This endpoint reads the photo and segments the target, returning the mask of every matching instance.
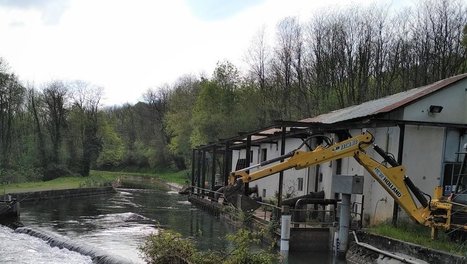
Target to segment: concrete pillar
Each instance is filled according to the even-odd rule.
[[[282,207],[281,228],[281,232],[280,251],[282,256],[285,262],[288,258],[289,248],[290,233],[291,221],[290,209],[288,206],[284,206]]]
[[[351,194],[348,194],[342,193],[341,205],[340,209],[339,230],[338,236],[337,255],[342,257],[345,256],[347,250],[348,244],[348,240],[350,220],[350,208]]]

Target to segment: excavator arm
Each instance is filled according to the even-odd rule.
[[[452,204],[448,202],[437,199],[427,201],[423,192],[419,190],[411,180],[406,175],[404,166],[400,165],[390,156],[384,152],[381,148],[374,144],[374,138],[372,134],[366,132],[359,135],[337,143],[326,146],[319,146],[311,151],[296,150],[283,156],[252,166],[231,173],[229,177],[229,186],[226,186],[225,191],[230,194],[225,196],[233,197],[234,192],[243,191],[243,183],[248,183],[277,173],[292,168],[301,169],[330,161],[348,157],[354,157],[357,162],[364,167],[375,180],[385,189],[413,220],[423,225],[431,227],[432,230],[439,229],[449,230],[451,227],[451,212]],[[384,159],[384,163],[379,162],[370,157],[364,150],[370,146]],[[462,227],[467,230],[467,224]],[[258,168],[258,169],[251,172],[249,171]],[[266,166],[270,164],[274,165]]]
[[[233,172],[229,175],[229,184],[234,184],[239,178],[244,183],[248,183],[274,174],[292,168],[301,169],[330,161],[353,156],[356,151],[363,150],[372,144],[374,140],[373,136],[369,133],[364,133],[362,134],[340,142],[326,147],[319,146],[312,151],[305,151],[297,150],[283,156],[249,167]],[[268,165],[277,161],[281,161],[281,162],[249,173],[250,170]]]

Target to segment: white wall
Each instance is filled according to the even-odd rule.
[[[294,170],[296,169],[291,169],[284,171],[283,182],[283,195],[290,192],[294,196],[300,196],[308,193],[309,180],[308,177],[309,172],[308,169]],[[279,173],[251,182],[249,187],[258,186],[258,194],[266,199],[273,198],[278,191],[279,181]],[[253,153],[253,161],[251,166],[260,162],[260,157],[261,149],[266,148],[267,150],[267,155],[266,159],[269,160],[280,156],[280,151],[281,141],[278,140],[277,144],[267,143],[261,144],[260,147],[252,147]],[[301,145],[302,141],[301,139],[289,138],[286,141],[286,148],[285,153],[288,153],[294,150]],[[235,169],[238,158],[245,158],[247,152],[244,150],[234,150],[232,156],[232,168]],[[301,191],[298,190],[298,178],[303,178],[303,187]],[[253,172],[262,168],[255,168],[250,171]],[[263,197],[263,189],[266,190],[266,195]],[[272,166],[273,164],[269,164],[264,167]],[[306,146],[301,149],[305,150]]]
[[[428,96],[405,107],[403,117],[404,120],[418,121],[437,122],[467,124],[467,80],[463,80]],[[430,105],[438,105],[443,106],[442,112],[437,114],[430,114],[428,111]]]

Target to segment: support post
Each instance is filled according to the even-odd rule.
[[[201,177],[200,181],[201,183],[201,188],[204,189],[207,187],[205,186],[206,168],[206,151],[204,148],[202,151],[202,160]],[[202,190],[202,194],[203,198],[205,194],[205,192],[206,191]]]
[[[344,257],[346,253],[348,245],[348,240],[350,220],[350,208],[351,194],[348,194],[342,193],[342,197],[340,210],[339,227],[338,238],[337,251],[337,255],[340,257]]]
[[[291,222],[290,207],[288,206],[282,206],[281,227],[281,233],[280,252],[284,259],[287,259],[289,251],[290,230]]]
[[[278,195],[278,206],[280,207],[282,203],[283,182],[283,178],[284,174],[282,170],[279,174],[279,178]],[[282,127],[281,142],[281,148],[280,152],[282,157],[285,153],[285,149],[286,145],[285,146],[286,134],[286,127],[284,126]],[[285,161],[282,158],[281,162]]]
[[[194,192],[194,188],[193,188],[195,184],[195,175],[196,159],[196,149],[193,149],[192,152],[192,162],[191,166],[192,164],[191,179],[191,184],[192,188],[191,189],[191,193],[193,193]]]
[[[197,192],[198,196],[200,194],[201,182],[201,176],[202,158],[201,151],[202,150],[198,149],[197,154],[197,165],[198,163],[197,170],[197,188],[198,186]]]
[[[216,154],[217,150],[216,145],[214,145],[212,151],[212,164],[211,181],[211,190],[214,190],[215,184],[216,166]]]
[[[231,161],[232,163],[231,157],[231,153],[230,146],[229,142],[226,142],[225,147],[223,166],[224,187],[228,185],[228,178],[229,174],[231,171]]]
[[[405,125],[401,124],[403,125],[399,125],[399,134],[398,153],[397,162],[402,165],[403,149],[405,132]],[[394,199],[393,204],[393,209],[392,224],[393,226],[397,226],[398,215],[398,211],[399,207],[396,201]]]
[[[251,135],[249,135],[247,136],[246,149],[246,166],[249,167],[250,167],[251,161]],[[249,188],[249,184],[245,182],[244,187],[245,192],[248,192]],[[246,173],[249,173],[249,170],[247,170]]]

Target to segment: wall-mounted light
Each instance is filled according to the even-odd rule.
[[[439,113],[443,110],[443,106],[435,105],[430,105],[429,109],[429,113],[434,114]]]

